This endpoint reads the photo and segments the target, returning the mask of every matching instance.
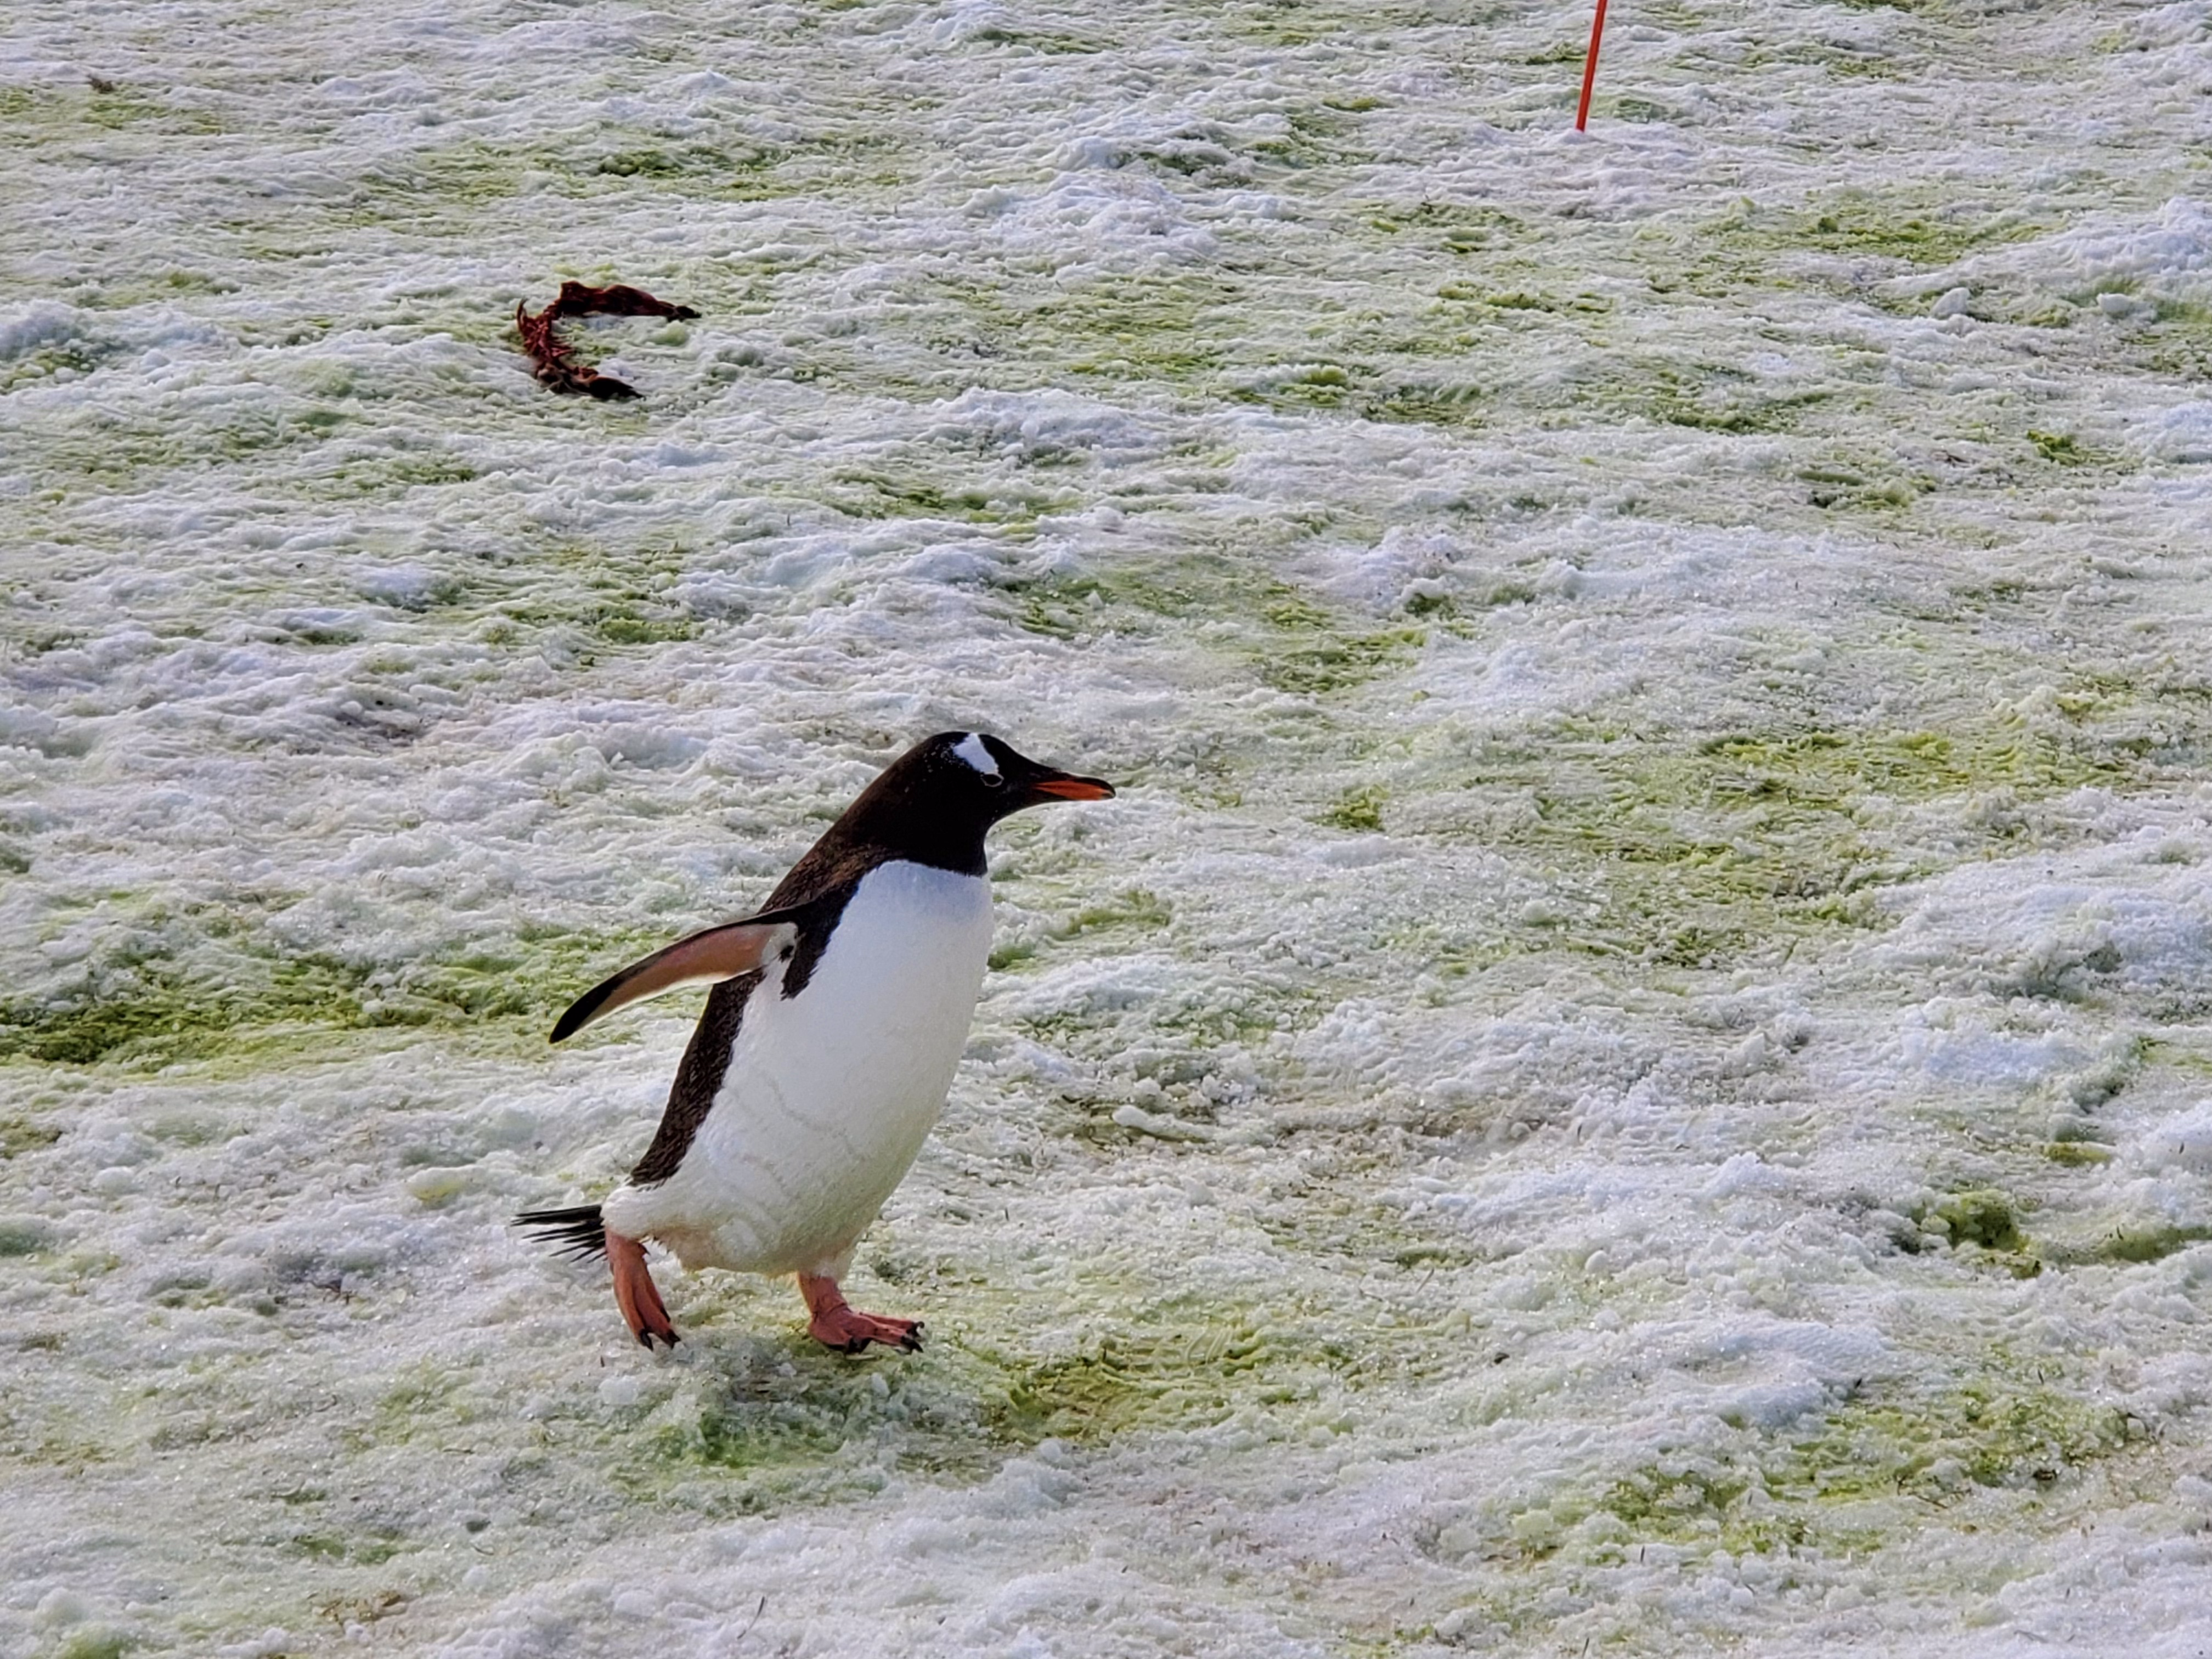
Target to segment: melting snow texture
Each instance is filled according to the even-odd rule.
[[[13,0],[0,35],[0,1650],[28,1654],[1307,1656],[1686,1652],[2202,1655],[2212,1650],[2212,914],[2206,526],[2212,521],[2212,72],[2203,3],[1617,5],[1590,135],[1570,131],[1585,9],[1437,0],[766,4]],[[857,1364],[810,1346],[787,1285],[665,1273],[684,1346],[661,1359],[626,1343],[602,1277],[514,1237],[509,1213],[603,1193],[646,1143],[690,1013],[662,1005],[557,1053],[543,1032],[569,995],[667,938],[747,909],[874,769],[921,732],[986,727],[1124,790],[1001,831],[994,967],[943,1128],[864,1248],[856,1297],[930,1322],[927,1352]],[[703,314],[572,325],[640,404],[558,399],[532,383],[510,321],[568,279],[635,283]]]

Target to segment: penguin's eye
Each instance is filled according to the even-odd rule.
[[[1006,781],[1002,775],[995,773],[986,773],[979,775],[981,782],[987,788],[994,790],[1003,788]]]

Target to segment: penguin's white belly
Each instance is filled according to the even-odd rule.
[[[907,1171],[939,1114],[969,1028],[988,954],[992,915],[987,880],[898,860],[878,866],[859,883],[805,986],[790,1000],[783,996],[784,963],[776,963],[749,997],[721,1087],[675,1174],[653,1188],[619,1189],[606,1204],[607,1224],[622,1232],[657,1237],[689,1267],[715,1266],[760,1272],[842,1272],[854,1245]]]

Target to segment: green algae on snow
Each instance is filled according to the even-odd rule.
[[[1834,193],[1790,219],[1782,238],[1824,251],[1887,258],[1919,266],[1945,266],[1982,247],[2032,238],[2041,228],[2013,213],[1968,215],[1947,211],[1932,201],[1907,196],[1884,198],[1860,190]]]
[[[398,1027],[474,1027],[486,1022],[546,1022],[606,963],[650,947],[652,934],[580,934],[527,927],[508,939],[447,947],[413,959],[370,963],[320,952],[290,952],[229,914],[188,915],[183,930],[148,921],[146,930],[106,950],[75,985],[40,997],[0,1001],[0,1060],[152,1069],[187,1062],[245,1063],[283,1060],[317,1034]]]
[[[10,1158],[51,1146],[60,1138],[62,1131],[58,1127],[33,1121],[19,1115],[0,1119],[0,1159]]]
[[[1932,1218],[1940,1222],[1954,1245],[1972,1244],[1990,1251],[2009,1252],[2021,1250],[2025,1244],[2013,1200],[2003,1193],[1983,1188],[1956,1192],[1936,1205]]]
[[[2053,1387],[1990,1377],[1927,1395],[1877,1390],[1837,1407],[1813,1437],[1791,1441],[1767,1479],[1782,1497],[1832,1501],[1900,1492],[1940,1503],[1965,1482],[1978,1487],[2036,1491],[2125,1447],[2143,1431],[2119,1408]]]
[[[1472,773],[1461,786],[1464,828],[1440,811],[1425,816],[1426,833],[1469,836],[1493,848],[1531,849],[1557,862],[1562,895],[1585,911],[1562,935],[1605,951],[1635,952],[1677,965],[1711,967],[1782,948],[1809,929],[1883,926],[1869,893],[1979,851],[2009,850],[2016,842],[2018,806],[2087,785],[2128,787],[2142,775],[2139,760],[2081,738],[1990,719],[1941,730],[1820,728],[1706,734],[1635,729],[1579,717],[1521,739],[1484,739],[1471,749]],[[1869,808],[1955,799],[1962,811],[1940,850],[1888,839],[1870,827]],[[1453,793],[1440,776],[1431,784],[1439,808]],[[2010,811],[1977,810],[2001,798]]]
[[[1151,933],[1168,927],[1173,917],[1170,907],[1149,890],[1132,887],[1105,901],[1079,907],[1062,921],[1048,924],[1020,939],[1008,940],[994,947],[988,960],[991,971],[1000,972],[1022,965],[1070,940],[1105,933]],[[1098,948],[1094,936],[1090,948]]]
[[[1318,822],[1353,833],[1378,833],[1383,827],[1382,809],[1388,794],[1378,786],[1359,787],[1345,792],[1333,806],[1321,815]]]
[[[2099,1252],[2106,1260],[2131,1264],[2154,1262],[2212,1237],[2212,1226],[2199,1224],[2185,1225],[2168,1224],[2121,1231],[2114,1235]]]
[[[1176,1323],[1170,1310],[1158,1318],[1105,1321],[1075,1352],[1031,1353],[1004,1340],[945,1340],[893,1366],[857,1366],[804,1342],[743,1341],[736,1366],[718,1358],[712,1382],[683,1389],[660,1405],[595,1424],[590,1437],[612,1455],[610,1478],[634,1497],[720,1514],[767,1513],[845,1501],[879,1489],[894,1474],[960,1486],[989,1479],[1008,1459],[1049,1442],[1097,1449],[1144,1433],[1213,1429],[1235,1418],[1276,1416],[1301,1427],[1339,1414],[1334,1398],[1397,1371],[1375,1368],[1367,1346],[1309,1331],[1287,1340],[1234,1319]]]
[[[1235,320],[1250,296],[1246,286],[1231,276],[1200,272],[1134,276],[1035,295],[966,279],[945,283],[939,291],[992,349],[1025,363],[1060,365],[1072,374],[1109,381],[1127,380],[1196,387],[1224,366],[1238,333]]]
[[[262,983],[252,989],[208,984],[180,964],[154,957],[114,963],[97,986],[40,1001],[19,998],[0,1005],[0,1059],[20,1058],[50,1064],[122,1063],[152,1067],[207,1056],[283,1026],[343,1029],[365,1024],[359,994],[362,975],[330,959],[304,958],[269,965]]]
[[[1302,1368],[1270,1364],[1269,1340],[1249,1328],[1237,1329],[1212,1323],[1165,1333],[1136,1332],[1101,1336],[1075,1353],[1012,1364],[1006,1371],[1005,1395],[992,1402],[986,1419],[995,1431],[1015,1443],[1028,1444],[1049,1437],[1084,1445],[1105,1444],[1124,1434],[1148,1428],[1178,1429],[1212,1426],[1231,1413],[1244,1399],[1275,1404],[1296,1395],[1291,1376]]]
[[[1060,639],[1084,640],[1126,631],[1145,637],[1170,632],[1193,633],[1200,624],[1227,625],[1243,637],[1234,653],[1246,671],[1278,690],[1318,696],[1355,688],[1412,660],[1428,635],[1420,627],[1375,629],[1356,628],[1288,584],[1238,558],[1202,555],[1109,568],[1094,575],[1016,580],[1003,586],[1018,598],[1018,623],[1030,631]]]
[[[1050,1439],[1096,1446],[1141,1429],[1207,1426],[1219,1421],[1249,1388],[1262,1344],[1249,1332],[1241,1336],[1210,1326],[1161,1332],[1133,1328],[1103,1336],[1073,1355],[1026,1356],[997,1343],[954,1340],[899,1364],[895,1376],[795,1346],[779,1362],[759,1356],[702,1399],[685,1401],[641,1425],[653,1462],[707,1467],[736,1477],[769,1477],[757,1490],[731,1489],[739,1510],[824,1501],[807,1480],[823,1462],[866,1449],[872,1462],[942,1480],[986,1478],[1008,1455]]]
[[[2143,1430],[2119,1410],[2053,1387],[1987,1380],[1927,1394],[1875,1388],[1831,1407],[1815,1430],[1767,1433],[1714,1450],[1686,1449],[1656,1459],[1590,1494],[1562,1493],[1513,1528],[1522,1549],[1540,1558],[1559,1551],[1598,1564],[1632,1559],[1637,1544],[1656,1542],[1739,1555],[1858,1555],[1901,1542],[1899,1529],[1944,1524],[1943,1514],[1980,1496],[2008,1508],[2035,1505],[2051,1491],[2142,1439]]]
[[[1627,399],[1632,407],[1639,398],[1650,416],[1663,423],[1705,431],[1741,434],[1790,433],[1802,425],[1805,412],[1836,395],[1832,386],[1778,392],[1764,390],[1751,374],[1725,364],[1680,365],[1663,362],[1652,364],[1638,377],[1643,384]]]
[[[12,140],[8,147],[26,158],[36,157],[40,146],[83,139],[88,130],[112,131],[143,131],[165,137],[208,137],[225,131],[223,122],[207,110],[165,102],[112,82],[95,80],[83,91],[63,92],[21,87],[0,88],[0,131]]]

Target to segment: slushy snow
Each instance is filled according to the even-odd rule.
[[[0,40],[0,1650],[13,1654],[1331,1656],[1519,1653],[2212,1654],[2212,398],[2211,66],[2203,4],[1615,6],[1589,133],[1571,130],[1588,8],[1430,3],[453,3],[266,7],[17,0]],[[851,1361],[809,1343],[790,1286],[662,1269],[683,1346],[662,1357],[628,1341],[599,1267],[556,1261],[507,1227],[518,1209],[597,1199],[644,1149],[696,1005],[656,1003],[555,1051],[544,1035],[567,1000],[645,950],[748,909],[878,768],[931,731],[981,729],[1121,790],[998,831],[994,967],[943,1126],[860,1251],[855,1304],[928,1321],[922,1354]],[[635,283],[702,315],[568,325],[636,404],[560,399],[532,382],[510,320],[571,279]]]

